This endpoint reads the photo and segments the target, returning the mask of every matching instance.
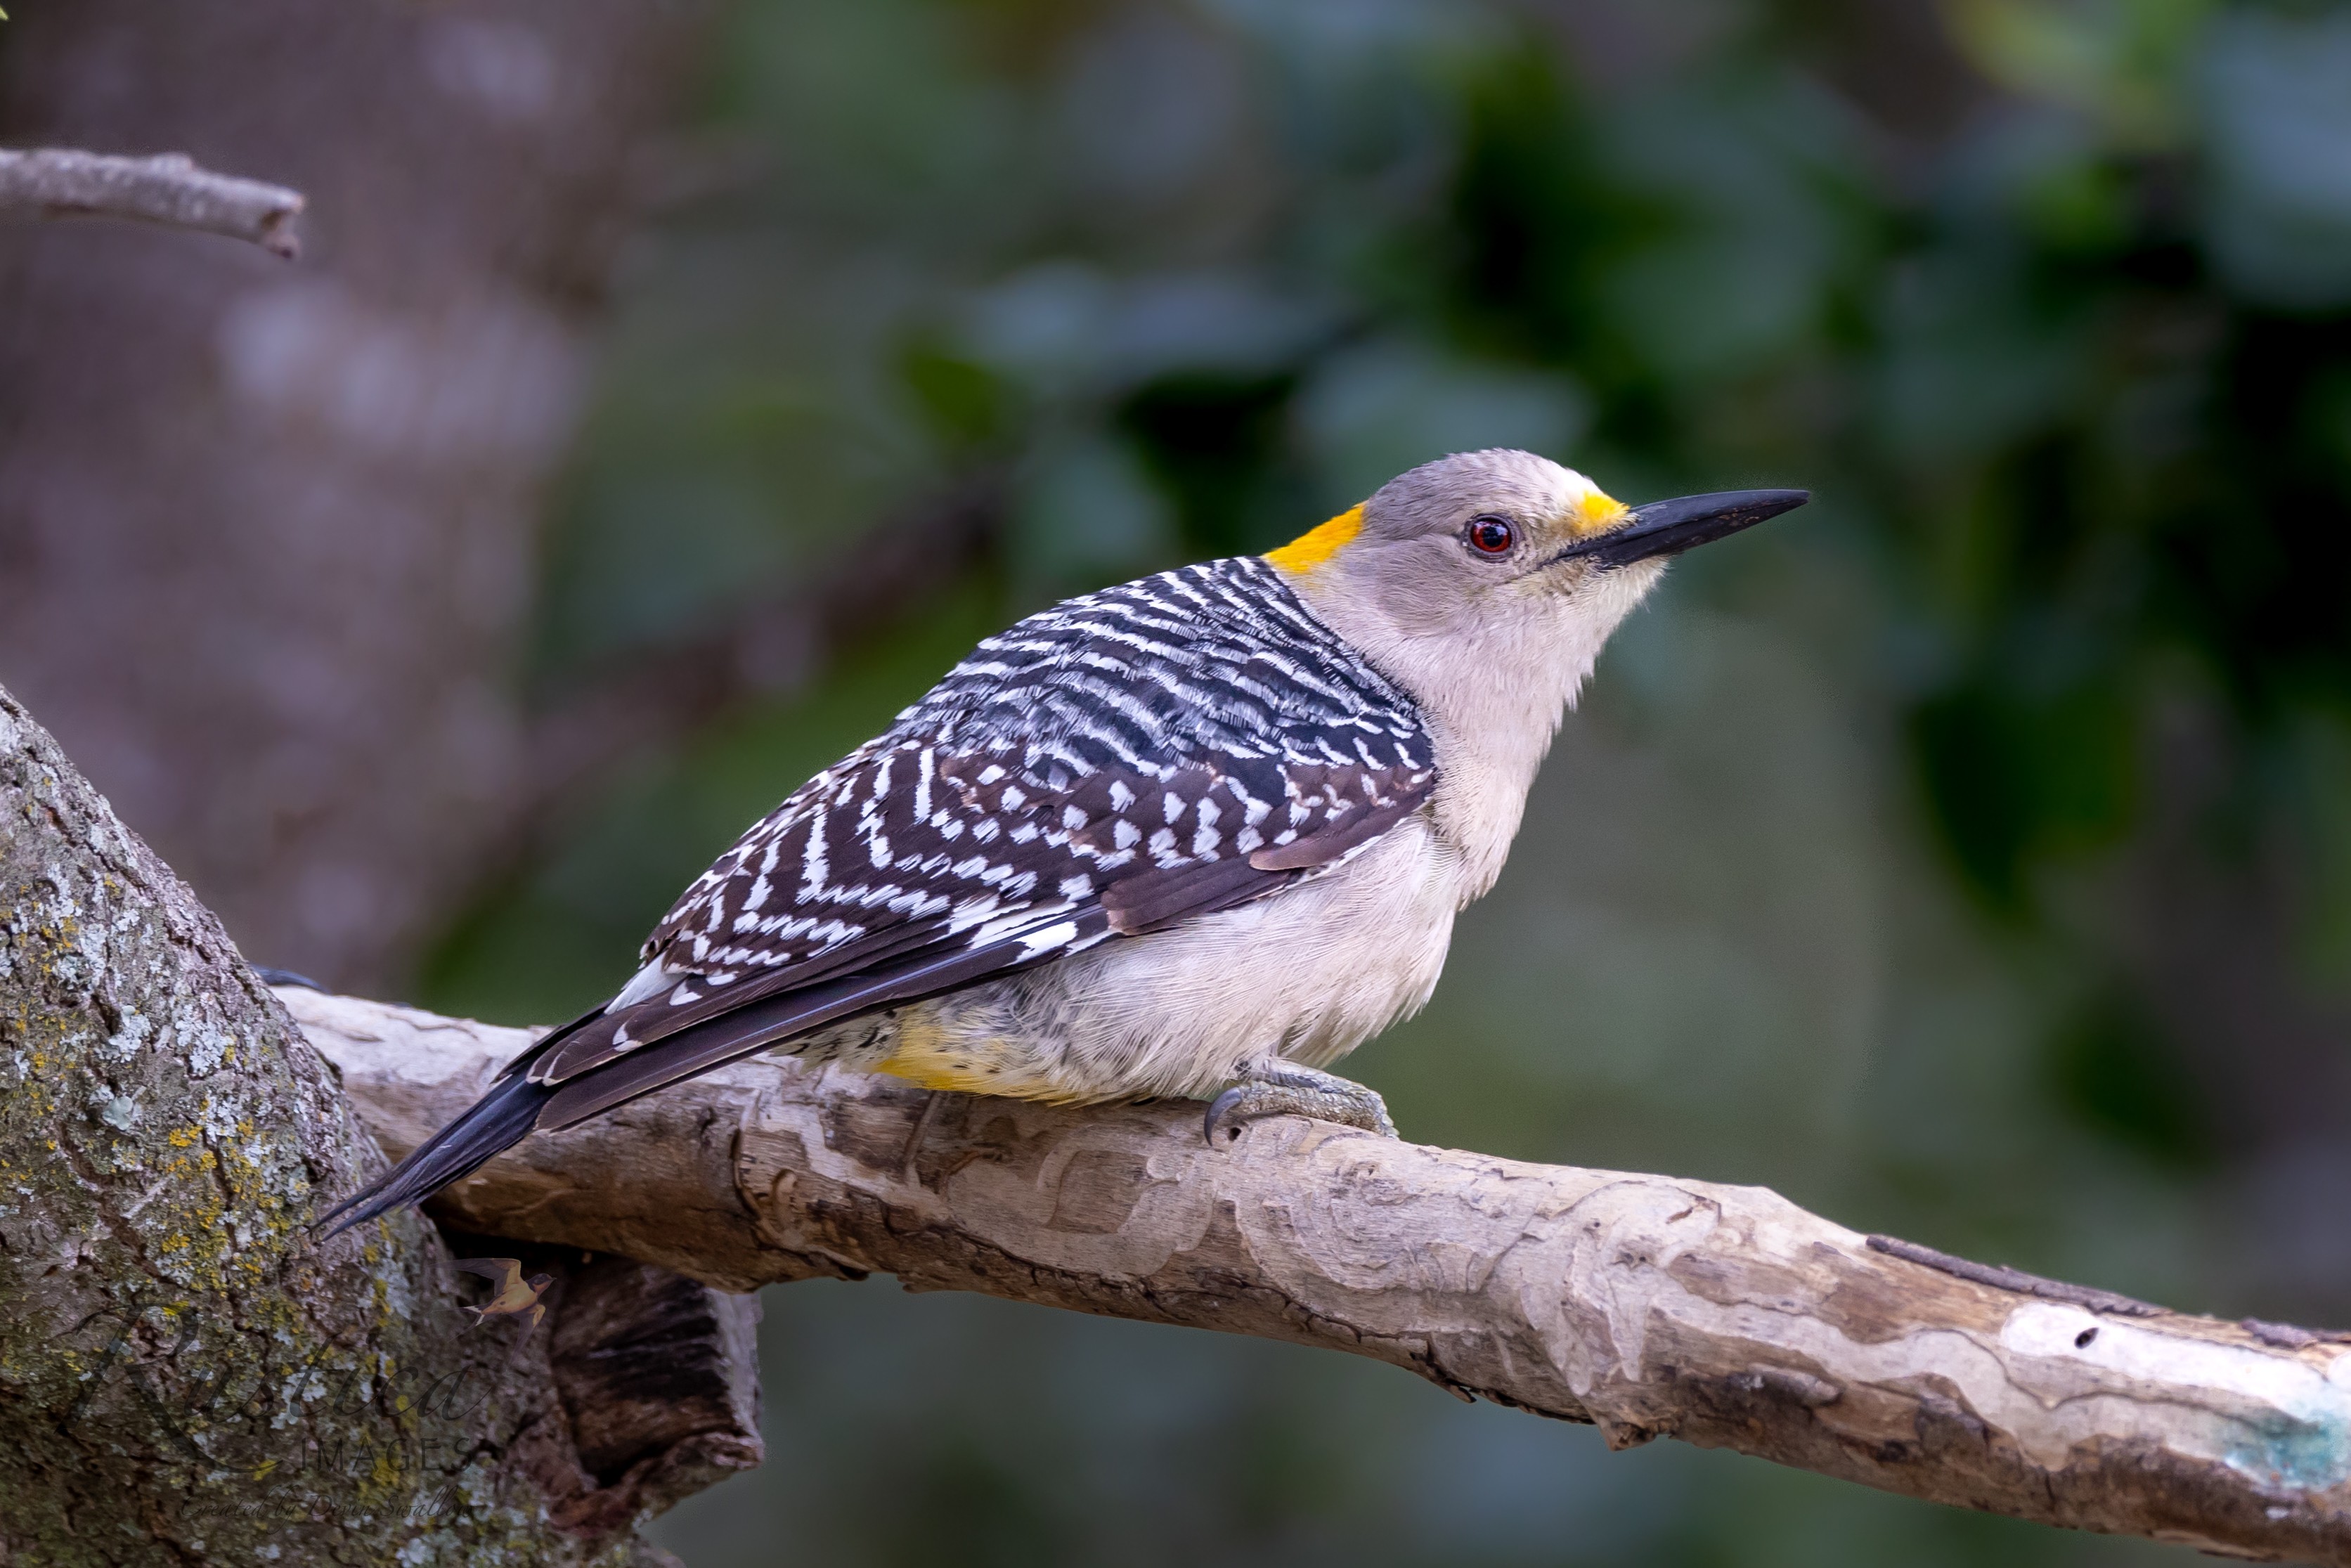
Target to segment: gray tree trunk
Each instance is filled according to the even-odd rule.
[[[469,1329],[438,1233],[413,1215],[319,1245],[304,1227],[324,1196],[349,1191],[381,1162],[324,1061],[243,962],[217,921],[110,810],[15,700],[0,690],[0,1563],[59,1565],[228,1563],[616,1564],[660,1560],[633,1535],[638,1520],[712,1479],[758,1460],[750,1302],[624,1260],[506,1243],[481,1247],[557,1276],[544,1326],[505,1318]]]
[[[90,220],[0,224],[0,670],[260,960],[378,990],[398,980],[528,800],[526,740],[510,678],[528,603],[543,489],[573,427],[591,328],[654,131],[677,92],[710,9],[699,0],[352,0],[158,5],[151,0],[26,0],[10,5],[0,61],[0,142],[131,153],[186,152],[206,166],[295,187],[308,195],[298,265],[228,240]]]

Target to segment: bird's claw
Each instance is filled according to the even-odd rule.
[[[1207,1107],[1203,1124],[1205,1137],[1212,1147],[1217,1145],[1219,1132],[1229,1128],[1232,1139],[1247,1123],[1269,1116],[1291,1114],[1353,1126],[1392,1139],[1400,1136],[1381,1096],[1359,1083],[1316,1070],[1283,1064],[1277,1068],[1259,1070],[1218,1093]]]
[[[1204,1137],[1212,1147],[1216,1145],[1217,1133],[1228,1115],[1246,1095],[1246,1087],[1236,1085],[1220,1092],[1210,1103],[1204,1118]],[[1238,1126],[1234,1134],[1238,1137]]]

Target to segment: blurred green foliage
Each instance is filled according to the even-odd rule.
[[[559,689],[846,562],[966,475],[995,475],[1008,499],[990,561],[967,583],[844,646],[818,686],[651,763],[453,935],[427,983],[434,1002],[511,1019],[559,1017],[617,981],[667,899],[747,821],[915,695],[978,633],[1055,597],[1195,557],[1268,548],[1431,455],[1494,444],[1546,451],[1630,499],[1746,484],[1808,485],[1813,507],[1690,560],[1619,643],[1543,779],[1504,885],[1466,920],[1432,1011],[1357,1059],[1412,1135],[1516,1154],[1767,1182],[1842,1218],[2220,1312],[2264,1305],[2212,1176],[2231,1138],[2126,939],[2134,858],[2168,834],[2225,864],[2283,862],[2300,970],[2323,989],[2351,975],[2351,11],[2185,0],[1952,0],[1946,80],[1872,38],[1869,6],[1804,4],[1485,5],[1423,0],[735,0],[703,128],[731,187],[671,217],[633,262],[609,372],[549,555],[539,679]],[[1670,1446],[1611,1458],[1591,1435],[1456,1406],[1383,1369],[866,1287],[771,1293],[770,1467],[690,1506],[670,1528],[691,1562],[1788,1563],[2152,1560],[2166,1553],[1958,1517]],[[1924,127],[1881,108],[1940,93],[1957,107]]]

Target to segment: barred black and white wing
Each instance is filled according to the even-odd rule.
[[[885,733],[795,791],[692,885],[643,946],[644,971],[609,1008],[547,1037],[477,1108],[481,1137],[448,1128],[448,1156],[471,1156],[475,1143],[522,1136],[509,1126],[528,1103],[531,1126],[561,1128],[661,1086],[836,1021],[1251,901],[1342,859],[1419,808],[1436,782],[1431,744],[1413,702],[1305,611],[1276,570],[1253,557],[1186,569],[1071,601],[985,642]]]

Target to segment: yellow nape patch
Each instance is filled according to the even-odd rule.
[[[1287,545],[1266,553],[1265,559],[1281,570],[1295,575],[1304,574],[1327,561],[1359,535],[1363,523],[1364,506],[1359,504],[1320,525]]]
[[[1630,507],[1594,489],[1589,491],[1572,506],[1566,519],[1571,535],[1579,539],[1607,532],[1622,523],[1630,512]]]

